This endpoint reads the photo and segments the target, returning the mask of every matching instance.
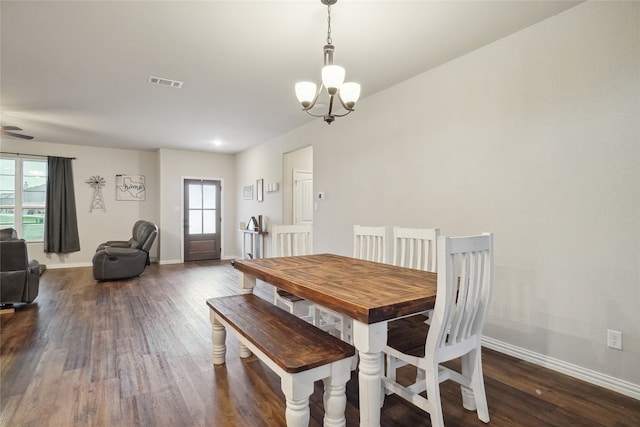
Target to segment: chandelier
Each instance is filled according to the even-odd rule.
[[[360,95],[360,84],[352,82],[344,82],[345,76],[345,68],[333,64],[333,54],[335,49],[331,37],[331,5],[335,4],[338,0],[320,0],[322,4],[326,5],[328,13],[327,24],[327,33],[326,44],[323,49],[324,53],[324,66],[322,69],[322,79],[319,90],[314,82],[298,82],[295,86],[296,95],[305,112],[314,117],[322,117],[326,123],[330,124],[334,121],[336,117],[343,117],[354,111],[354,107]],[[310,111],[315,105],[323,90],[325,87],[329,97],[329,108],[327,114],[315,114]],[[336,98],[342,107],[339,114],[334,111],[334,101]]]

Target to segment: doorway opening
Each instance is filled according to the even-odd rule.
[[[313,220],[313,146],[309,146],[291,152],[285,153],[283,157],[283,211],[282,224],[311,224]]]

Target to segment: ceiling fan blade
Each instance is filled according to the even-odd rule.
[[[3,129],[1,131],[0,129],[0,134],[8,136],[13,137],[30,140],[34,138],[33,136],[19,134],[12,132],[7,131]]]
[[[20,128],[16,126],[2,126],[1,129],[7,131],[22,131],[22,128]]]

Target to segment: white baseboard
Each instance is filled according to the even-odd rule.
[[[160,260],[159,263],[161,265],[176,264],[180,264],[184,262],[180,259],[174,259],[172,260]]]
[[[482,338],[482,345],[488,348],[517,358],[570,376],[587,382],[619,393],[640,400],[640,385],[629,382],[585,368],[557,359],[516,346],[484,336]]]
[[[47,269],[61,269],[66,268],[87,267],[92,267],[92,263],[88,262],[78,263],[65,263],[53,264],[49,264],[45,262],[44,264],[47,266]]]
[[[79,267],[92,267],[92,262],[87,262],[85,263],[68,263],[50,264],[46,264],[48,269],[59,269]],[[159,265],[182,264],[183,262],[181,259],[163,260],[158,261],[157,259],[152,259],[151,262],[161,264]],[[226,257],[226,256],[221,259],[224,260],[231,260],[239,258],[234,256]]]
[[[179,264],[183,263],[183,261],[179,259],[174,259],[172,260],[162,260],[158,263],[161,265],[174,264]],[[223,260],[231,260],[238,259],[238,257],[236,256],[224,256],[220,259]]]

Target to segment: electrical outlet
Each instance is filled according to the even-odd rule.
[[[622,332],[613,330],[608,330],[607,333],[607,345],[608,347],[613,349],[622,350]]]

